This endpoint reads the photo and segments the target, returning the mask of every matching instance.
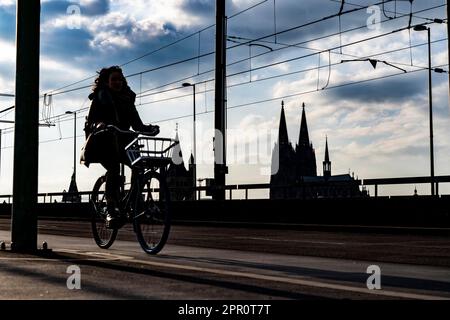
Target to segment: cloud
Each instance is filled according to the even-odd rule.
[[[379,103],[385,103],[403,101],[406,96],[413,98],[421,95],[425,93],[427,89],[426,83],[427,83],[423,73],[417,73],[409,75],[395,77],[372,82],[352,85],[331,90],[327,93],[331,99],[353,101],[357,101],[361,103],[370,103],[374,102]]]
[[[58,55],[67,57],[74,56],[85,55],[89,54],[90,46],[90,42],[93,38],[91,33],[85,30],[81,29],[75,29],[71,30],[67,29],[54,29],[54,30],[42,33],[42,47],[44,52],[50,55]]]
[[[15,4],[15,0],[0,0],[0,7],[5,6],[11,6]]]
[[[208,17],[208,19],[211,19],[215,11],[215,3],[214,1],[206,0],[187,0],[183,2],[182,1],[181,8],[182,10],[192,15],[206,17]]]
[[[110,0],[91,0],[71,1],[67,1],[57,0],[55,1],[44,1],[41,6],[41,10],[44,20],[53,19],[58,16],[63,15],[68,15],[68,10],[70,6],[79,6],[82,15],[84,16],[93,17],[107,14],[110,10]]]
[[[3,6],[2,7],[0,3],[0,39],[4,39],[8,41],[14,41],[15,37],[15,11],[10,9],[12,7],[7,7]]]
[[[350,167],[365,177],[424,174],[428,161],[427,136],[428,128],[426,71],[402,76],[298,96],[286,100],[286,113],[291,142],[296,143],[300,125],[301,103],[306,102],[310,136],[315,146],[319,167],[323,155],[325,135],[329,136],[334,173],[345,173]],[[102,1],[93,0],[58,1],[42,1],[41,66],[42,70],[41,85],[44,90],[53,89],[94,74],[101,67],[125,62],[166,45],[215,22],[214,1],[201,0],[133,1],[118,0]],[[317,70],[229,89],[229,106],[317,89]],[[199,44],[197,35],[126,66],[124,70],[128,74],[150,69],[195,56],[200,45],[200,53],[214,51],[214,27],[201,33]],[[286,0],[277,2],[277,30],[281,31],[338,12],[340,3],[327,0]],[[14,87],[14,74],[15,0],[0,0],[0,77],[3,87],[12,91]],[[447,132],[449,124],[448,89],[445,75],[434,75],[436,158],[440,165],[436,170],[448,171],[448,164],[441,159],[450,157],[450,143]],[[229,128],[242,128],[247,133],[262,128],[278,129],[280,110],[280,100],[240,109],[229,113]],[[256,38],[273,33],[273,1],[267,1],[259,6],[228,21],[229,35]],[[380,63],[375,71],[368,63],[356,62],[332,67],[330,86],[383,76],[397,71]],[[198,60],[187,63],[144,74],[142,81],[144,91],[188,76],[192,82],[215,77],[213,73],[196,78]],[[409,46],[409,32],[405,32],[343,49],[344,54],[363,56]],[[264,43],[274,48],[284,47],[280,43],[295,43],[338,31],[338,19],[334,18],[311,26],[284,33],[277,37],[278,44]],[[191,97],[141,107],[139,111],[144,119],[156,120],[191,114]],[[254,80],[317,66],[317,56],[251,72]],[[54,97],[55,114],[80,107],[90,88]],[[252,59],[252,66],[256,67],[314,52],[298,48],[289,48]],[[383,24],[381,31],[373,31],[363,28],[356,32],[342,34],[342,43],[346,43],[406,26],[408,17]],[[364,25],[369,15],[363,9],[357,13],[344,15],[341,20],[343,30]],[[79,2],[81,7],[81,29],[70,30],[68,24],[67,6]],[[232,15],[259,2],[259,0],[227,0],[227,15]],[[433,62],[439,64],[447,62],[446,43],[433,45]],[[401,52],[376,57],[391,62],[410,63],[409,49]],[[339,44],[341,39],[336,36],[304,45],[322,50]],[[258,180],[249,168],[238,171],[229,179],[238,183]],[[248,47],[243,46],[228,52],[229,62],[248,58]],[[414,64],[426,65],[426,46],[412,50]],[[325,84],[328,73],[327,66],[328,54],[322,54],[319,90]],[[199,105],[214,106],[214,93],[202,94],[197,95]],[[214,69],[214,54],[200,60],[200,71]],[[413,1],[414,10],[443,3],[441,0]],[[433,26],[433,39],[445,37],[445,26]],[[42,147],[42,156],[51,153],[54,146],[64,145],[70,150],[70,143],[61,143]],[[175,91],[156,97],[147,97],[144,102],[176,96],[182,92]],[[426,42],[425,34],[411,33],[412,44]],[[248,60],[229,69],[229,73],[248,70]],[[175,125],[174,121],[163,123],[163,134],[171,134]],[[353,57],[338,54],[331,54],[333,64]],[[247,81],[249,73],[230,79],[228,84]],[[429,17],[442,17],[445,10],[421,13]],[[398,2],[398,11],[409,13],[409,3]],[[128,79],[137,92],[140,86],[139,76]],[[71,163],[70,151],[58,158],[61,163]],[[49,191],[66,188],[66,182],[58,188],[57,184],[47,184]],[[191,118],[179,122],[191,130]],[[264,48],[252,47],[253,55],[264,52]],[[43,131],[51,138],[57,135],[57,128],[52,131]],[[213,126],[213,114],[205,120],[208,126]],[[211,137],[207,137],[207,151],[211,153]],[[49,168],[44,168],[41,175],[50,177]],[[90,185],[86,179],[79,184],[88,189]],[[67,165],[66,175],[70,178],[71,165]],[[90,85],[93,78],[77,85]],[[359,4],[366,5],[374,1],[364,0]],[[345,10],[356,8],[346,3]],[[394,10],[393,5],[386,5],[387,9]],[[273,42],[275,37],[264,39]],[[413,19],[417,24],[423,20]],[[415,68],[405,67],[409,72]],[[67,136],[73,131],[67,129]]]

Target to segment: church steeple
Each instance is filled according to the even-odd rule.
[[[325,162],[330,162],[329,156],[328,143],[328,139],[326,136],[326,141],[325,156]]]
[[[298,145],[301,146],[309,146],[310,144],[308,129],[306,117],[305,106],[304,102],[302,108],[302,116],[301,120],[300,133]]]
[[[289,145],[289,141],[287,127],[285,115],[284,106],[284,101],[282,101],[282,107],[280,119],[279,130],[279,139],[278,137],[279,146],[284,145]]]
[[[298,143],[296,147],[297,163],[297,179],[301,181],[302,177],[308,176],[317,177],[317,169],[316,162],[315,151],[311,142],[310,141],[307,123],[306,116],[305,105],[303,102],[302,109],[303,107],[301,122],[299,139]]]
[[[323,174],[325,179],[328,180],[331,176],[331,164],[329,156],[328,144],[328,140],[326,136],[326,143],[325,154],[325,158],[323,162]]]
[[[180,124],[176,123],[176,135],[175,140],[178,141],[179,141],[179,134],[178,133],[179,129],[179,125]]]
[[[183,170],[187,170],[185,168],[182,151],[180,142],[174,148],[173,152],[172,161],[175,166],[173,167],[182,168]],[[177,122],[176,127],[176,132],[175,141],[180,141],[179,138],[179,126]]]

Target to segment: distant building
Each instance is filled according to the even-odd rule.
[[[168,168],[166,174],[168,187],[169,187],[171,196],[171,200],[177,201],[188,200],[194,200],[194,195],[192,189],[188,189],[194,187],[194,159],[193,155],[191,154],[189,165],[189,170],[187,170],[183,161],[179,164],[171,163]],[[182,153],[180,143],[174,148],[174,153],[179,153],[181,160],[182,158]],[[178,129],[174,140],[179,141]]]
[[[312,142],[310,141],[306,117],[305,105],[303,104],[299,139],[294,151],[293,145],[289,142],[284,106],[284,102],[282,102],[282,107],[279,128],[279,136],[272,155],[272,165],[275,170],[277,162],[278,164],[278,169],[275,174],[271,176],[270,185],[270,199],[298,199],[354,197],[365,196],[367,192],[361,192],[358,183],[350,174],[332,175],[330,158],[328,146],[328,138],[326,139],[325,154],[323,164],[323,176],[317,176],[317,169],[315,151]]]
[[[81,196],[77,193],[79,192],[77,186],[75,178],[75,174],[73,174],[71,178],[71,180],[68,192],[63,192],[64,194],[62,198],[62,202],[80,203],[81,201]]]

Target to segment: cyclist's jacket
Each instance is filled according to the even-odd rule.
[[[114,125],[123,130],[129,130],[131,126],[135,131],[152,131],[152,126],[144,125],[135,107],[135,101],[136,95],[130,88],[118,93],[111,90],[106,87],[95,91],[89,95],[89,99],[92,100],[88,116],[86,118],[85,127],[86,141],[83,147],[80,162],[88,167],[90,163],[100,163],[106,160],[118,159],[123,160],[125,155],[124,149],[127,144],[131,142],[132,138],[126,135],[118,135],[112,132],[108,132],[96,135],[93,135],[99,123],[103,123],[106,125]]]

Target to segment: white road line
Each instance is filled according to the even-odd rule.
[[[272,238],[254,237],[234,237],[234,239],[251,240],[258,240],[274,242],[290,242],[301,243],[318,244],[337,245],[345,245],[345,243],[341,242],[337,242],[317,241],[304,240],[286,239],[276,239]]]
[[[316,281],[276,276],[240,272],[218,269],[166,263],[153,261],[140,260],[133,257],[123,256],[122,261],[132,261],[136,263],[152,266],[199,272],[236,277],[240,277],[258,280],[270,281],[319,288],[329,289],[364,294],[368,294],[387,297],[423,300],[450,300],[450,298],[432,295],[418,294],[388,290],[372,290],[344,285],[334,284]],[[69,251],[73,253],[89,256],[93,254],[92,252],[85,252],[74,250]],[[104,253],[105,256],[110,254]],[[112,254],[111,256],[116,256]]]
[[[50,263],[53,262],[58,263],[66,261],[80,261],[84,260],[95,261],[110,261],[129,260],[133,258],[128,256],[99,252],[83,252],[79,250],[62,249],[58,249],[57,252],[60,253],[65,253],[82,255],[86,255],[90,257],[89,259],[83,258],[84,259],[74,258],[54,259],[50,258],[30,257],[12,258],[14,257],[0,257],[0,261],[33,261],[46,262]]]

